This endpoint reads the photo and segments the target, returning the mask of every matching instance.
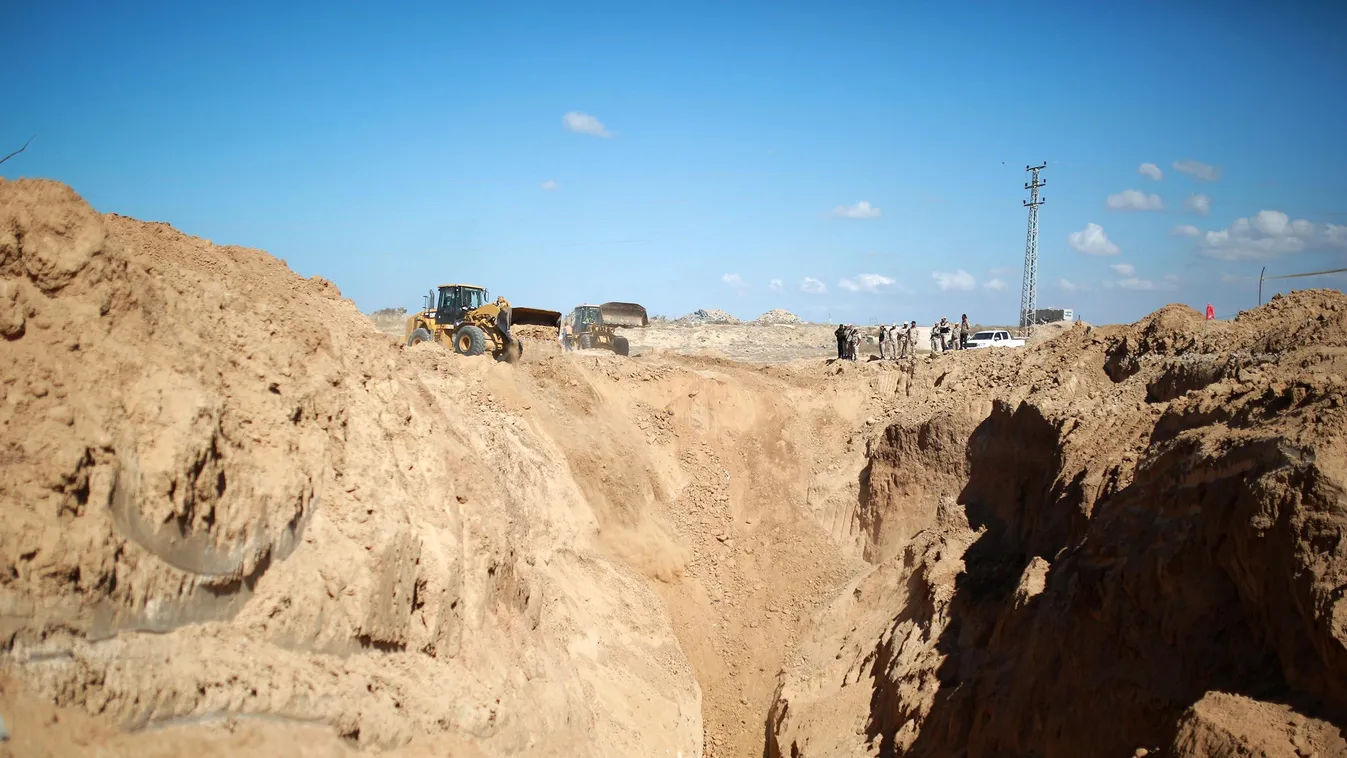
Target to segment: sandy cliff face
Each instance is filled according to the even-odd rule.
[[[712,358],[562,354],[555,344],[534,341],[519,366],[465,359],[434,345],[406,349],[382,335],[325,281],[302,279],[264,252],[213,245],[160,225],[96,214],[67,188],[51,182],[0,183],[0,265],[8,357],[0,416],[0,503],[15,528],[0,535],[0,619],[9,685],[0,684],[0,705],[25,711],[27,698],[96,717],[89,729],[126,729],[114,742],[130,753],[164,741],[192,753],[252,741],[279,755],[303,733],[328,749],[476,750],[486,755],[745,755],[759,752],[777,674],[806,614],[863,565],[856,501],[865,443],[860,431],[900,387],[896,367],[840,373],[760,368]],[[60,735],[23,723],[16,733]]]
[[[1347,296],[1318,290],[1281,298],[1225,324],[1173,305],[1130,327],[1074,327],[1029,350],[983,350],[900,363],[795,361],[818,341],[783,327],[740,327],[724,345],[785,361],[772,367],[690,354],[712,332],[670,328],[687,339],[632,359],[533,342],[518,366],[460,357],[434,344],[408,349],[380,333],[327,281],[301,278],[262,251],[217,246],[167,227],[94,212],[67,187],[46,181],[0,182],[0,705],[17,755],[338,755],[370,750],[394,755],[989,756],[1347,754],[1337,724],[1347,723],[1347,611],[1343,611]]]
[[[701,751],[700,692],[659,599],[639,574],[594,549],[595,517],[553,443],[518,413],[477,402],[508,381],[504,367],[402,352],[378,335],[324,280],[300,278],[263,252],[214,246],[160,225],[98,215],[61,184],[23,181],[0,183],[0,318],[6,339],[0,424],[0,494],[7,526],[0,535],[0,632],[18,678],[58,705],[78,706],[132,729],[192,724],[237,715],[329,725],[352,744],[395,747],[432,734],[458,734],[493,755],[547,748],[596,755]]]
[[[947,377],[996,400],[982,422],[957,429],[965,444],[944,444],[932,426],[892,426],[871,458],[872,472],[894,470],[893,460],[927,469],[927,475],[890,474],[888,487],[871,487],[870,510],[926,525],[903,549],[857,580],[816,616],[799,665],[784,674],[769,723],[772,755],[1132,755],[1138,747],[1171,755],[1218,755],[1241,740],[1254,740],[1278,755],[1314,744],[1322,756],[1347,752],[1331,723],[1346,723],[1347,628],[1344,621],[1344,432],[1347,428],[1347,297],[1311,291],[1282,299],[1233,323],[1204,326],[1196,313],[1171,306],[1131,328],[1076,329],[1010,366],[1005,356],[953,356]],[[947,449],[966,449],[961,477],[933,473],[952,469]],[[1290,730],[1285,712],[1309,726]],[[1282,339],[1309,331],[1309,344]],[[940,415],[931,407],[910,416]]]

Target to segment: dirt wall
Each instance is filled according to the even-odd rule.
[[[518,414],[478,401],[509,376],[507,367],[439,359],[445,355],[402,351],[380,336],[328,282],[298,277],[264,252],[212,245],[163,226],[96,214],[65,186],[47,181],[0,182],[0,319],[5,325],[4,403],[0,403],[0,497],[7,525],[0,537],[0,612],[7,669],[36,696],[133,730],[178,729],[250,716],[301,726],[319,724],[354,746],[392,748],[442,734],[456,735],[489,754],[701,752],[700,691],[659,598],[638,573],[594,548],[595,516],[555,445]]]
[[[782,327],[706,327],[631,359],[534,340],[517,366],[388,339],[326,280],[301,278],[269,254],[188,237],[168,226],[97,213],[62,184],[0,181],[0,513],[0,708],[19,754],[344,754],[358,751],[413,755],[1122,755],[1216,756],[1253,744],[1270,753],[1340,755],[1347,640],[1342,623],[1347,297],[1319,290],[1279,298],[1231,323],[1207,324],[1191,309],[1172,305],[1129,327],[1073,327],[1031,349],[974,351],[895,362],[827,362],[827,341]],[[739,345],[772,366],[696,352]]]
[[[5,370],[0,496],[12,529],[0,537],[5,696],[91,717],[90,732],[127,730],[116,742],[129,753],[156,739],[189,751],[236,743],[244,732],[283,753],[288,729],[328,735],[327,745],[395,752],[452,742],[488,755],[759,754],[776,678],[806,613],[863,566],[857,503],[867,420],[897,395],[896,367],[767,370],[715,358],[564,353],[551,341],[534,340],[518,366],[462,358],[434,344],[407,349],[380,332],[327,282],[303,279],[261,251],[213,245],[162,225],[96,213],[61,184],[26,181],[0,184],[0,260],[11,363]],[[45,724],[20,723],[15,733],[51,734]]]
[[[1347,671],[1347,633],[1339,622],[1347,508],[1343,487],[1347,384],[1347,300],[1340,293],[1306,292],[1280,299],[1230,325],[1204,326],[1198,313],[1172,306],[1131,327],[1072,330],[1011,364],[1003,356],[951,355],[944,381],[979,386],[995,398],[991,412],[958,443],[939,444],[928,426],[891,425],[871,461],[878,468],[900,459],[921,470],[956,471],[946,451],[963,447],[966,475],[955,489],[944,474],[924,487],[871,488],[872,509],[926,515],[937,496],[936,519],[895,554],[850,585],[819,613],[800,650],[801,664],[784,674],[769,722],[771,755],[1133,755],[1139,749],[1173,755],[1217,755],[1241,738],[1289,747],[1292,737],[1341,755],[1347,747],[1329,737],[1347,716],[1341,684]],[[1275,708],[1242,706],[1246,702],[1273,702],[1306,725],[1295,738]],[[1312,345],[1276,341],[1291,325],[1315,332]],[[1238,713],[1249,717],[1235,737],[1213,736]],[[941,403],[929,399],[905,415],[939,417]]]

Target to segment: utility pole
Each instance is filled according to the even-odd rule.
[[[1047,184],[1039,180],[1039,172],[1046,168],[1046,162],[1038,166],[1026,166],[1026,171],[1031,173],[1032,179],[1023,186],[1030,191],[1030,199],[1022,203],[1028,210],[1028,226],[1026,239],[1020,312],[1020,326],[1025,338],[1029,337],[1033,330],[1036,305],[1037,276],[1038,208],[1046,199],[1039,197],[1039,189]]]

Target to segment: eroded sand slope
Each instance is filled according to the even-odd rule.
[[[11,671],[36,693],[131,728],[197,723],[238,713],[326,727],[352,744],[392,747],[429,735],[456,734],[491,755],[543,749],[550,754],[699,753],[702,739],[700,692],[659,598],[636,571],[602,556],[593,543],[597,520],[555,444],[519,414],[470,401],[509,381],[509,367],[465,362],[436,366],[388,345],[326,281],[301,279],[267,254],[189,239],[168,227],[97,215],[64,186],[45,182],[0,183],[0,320],[6,329],[1,484],[6,526],[0,536],[5,572],[0,602]]]
[[[1347,750],[1336,724],[1347,724],[1347,625],[1344,475],[1347,471],[1347,299],[1337,292],[1301,292],[1231,322],[1205,325],[1197,312],[1173,305],[1132,326],[1074,330],[1021,357],[1005,354],[952,355],[935,383],[975,402],[926,399],[903,411],[871,455],[869,508],[881,526],[868,553],[880,561],[819,611],[797,664],[785,674],[769,723],[772,756],[950,755],[1129,756],[1139,748],[1163,755],[1343,755]],[[886,530],[890,517],[927,522],[913,540]]]
[[[627,360],[604,354],[562,355],[554,344],[534,343],[518,367],[462,358],[434,345],[405,350],[379,333],[327,281],[301,278],[261,251],[211,245],[162,225],[96,214],[64,185],[25,181],[0,184],[6,354],[0,494],[9,525],[0,538],[6,668],[14,684],[59,707],[80,709],[106,724],[199,748],[240,730],[317,729],[336,745],[384,749],[443,745],[448,737],[488,754],[702,755],[759,753],[777,675],[806,612],[864,565],[854,516],[864,447],[855,433],[900,382],[895,366],[864,379],[695,358]]]
[[[1342,549],[1347,298],[1332,292],[1298,292],[1230,322],[1204,325],[1196,312],[1173,305],[1130,327],[1074,328],[1031,350],[974,351],[893,364],[792,360],[771,327],[752,327],[773,343],[737,352],[783,363],[769,366],[688,354],[702,343],[668,344],[631,359],[532,342],[519,366],[459,357],[433,344],[407,349],[379,332],[325,280],[301,278],[264,252],[209,244],[165,226],[96,213],[62,184],[0,181],[0,514],[0,705],[16,755],[328,755],[372,751],[401,755],[1030,756],[1133,755],[1137,747],[1176,756],[1341,754],[1347,660]]]

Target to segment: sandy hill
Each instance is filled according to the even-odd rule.
[[[722,310],[712,309],[698,309],[671,322],[681,326],[699,326],[709,324],[721,324],[736,325],[741,323],[739,319]]]
[[[538,343],[514,366],[390,340],[324,279],[303,279],[262,251],[214,245],[168,227],[95,212],[67,187],[48,181],[0,181],[0,331],[6,349],[0,408],[0,647],[0,706],[15,754],[585,756],[1134,755],[1139,748],[1174,756],[1342,754],[1347,650],[1342,623],[1347,298],[1333,291],[1300,292],[1205,330],[1199,313],[1172,305],[1131,326],[1072,329],[1027,350],[976,351],[900,362],[827,363],[807,326],[662,327],[750,348],[755,333],[780,359],[772,366],[655,347],[631,359]]]
[[[758,325],[797,324],[802,323],[802,319],[793,313],[784,309],[772,309],[748,323]]]

